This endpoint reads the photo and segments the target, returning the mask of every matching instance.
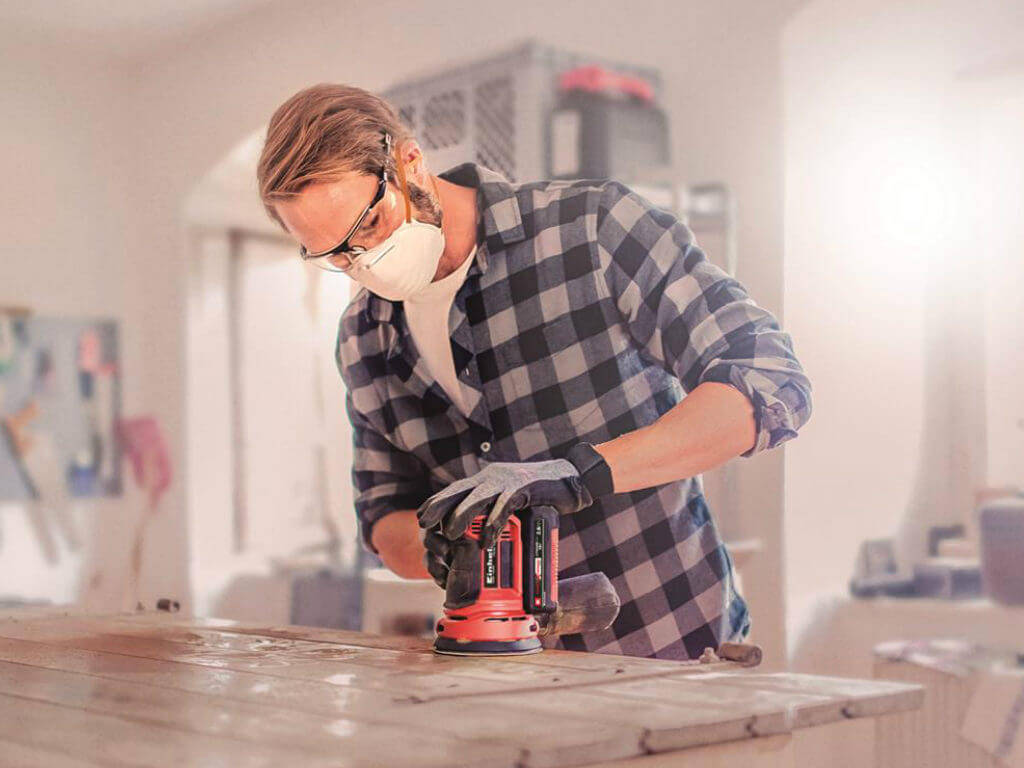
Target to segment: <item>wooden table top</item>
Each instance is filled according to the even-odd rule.
[[[912,685],[789,674],[758,674],[729,663],[697,664],[548,650],[534,656],[470,659],[435,655],[427,640],[384,637],[317,628],[244,626],[229,621],[190,619],[161,612],[96,617],[42,609],[0,616],[0,765],[309,766],[429,767],[484,766],[488,768],[579,765],[781,733],[849,718],[868,717],[919,707],[922,690]]]

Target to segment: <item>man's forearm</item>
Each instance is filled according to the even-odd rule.
[[[650,425],[595,446],[611,469],[615,493],[621,493],[648,488],[695,475],[713,468],[751,449],[755,445],[756,429],[753,406],[743,393],[731,386],[715,382],[705,382],[697,387],[682,401]]]
[[[424,549],[415,510],[403,510],[386,515],[374,524],[371,536],[373,543],[385,565],[400,577],[411,579],[426,579],[431,577],[424,565]]]

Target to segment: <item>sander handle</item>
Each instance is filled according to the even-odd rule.
[[[538,616],[539,637],[591,632],[608,629],[617,617],[620,609],[620,599],[609,579],[602,571],[559,580],[559,601],[554,613]]]

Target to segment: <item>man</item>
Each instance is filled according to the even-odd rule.
[[[707,261],[685,225],[613,180],[513,183],[471,162],[435,176],[428,172],[421,149],[386,102],[358,88],[322,84],[297,93],[277,110],[270,122],[257,176],[266,211],[299,243],[302,257],[326,269],[343,272],[363,285],[341,316],[336,354],[354,434],[353,478],[363,542],[400,576],[446,581],[448,541],[462,535],[473,516],[487,513],[486,538],[495,536],[514,509],[549,503],[560,512],[560,576],[604,571],[623,602],[620,615],[609,630],[560,638],[563,648],[679,659],[696,657],[707,647],[745,638],[750,625],[747,606],[735,589],[731,560],[706,506],[698,475],[736,456],[762,452],[794,436],[811,412],[810,385],[774,317],[753,303],[739,284]]]

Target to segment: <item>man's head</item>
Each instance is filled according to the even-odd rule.
[[[426,169],[420,147],[386,101],[358,87],[322,83],[296,93],[276,110],[270,121],[257,172],[260,195],[267,212],[311,254],[327,250],[340,244],[375,197],[382,168],[388,179],[382,199],[364,217],[357,230],[351,234],[350,243],[366,248],[382,242],[406,219],[405,198],[399,179],[404,177],[414,219],[441,226],[441,210]],[[385,135],[391,138],[391,152],[386,149]]]

